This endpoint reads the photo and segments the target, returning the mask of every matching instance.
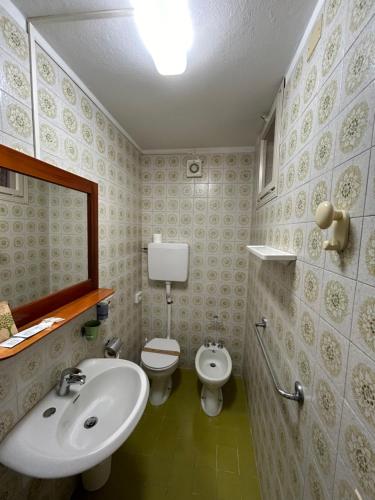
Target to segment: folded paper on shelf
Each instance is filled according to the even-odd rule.
[[[12,337],[0,343],[0,347],[9,348],[9,349],[14,347],[25,340],[24,338],[18,337]]]
[[[29,338],[44,330],[52,327],[54,323],[64,321],[64,318],[50,317],[52,318],[46,318],[38,324],[17,333],[17,329],[15,330],[16,332],[12,338],[7,337],[6,340],[0,338],[0,347],[11,348],[15,347],[15,346]],[[2,343],[1,340],[5,340]]]
[[[11,311],[7,302],[3,301],[0,304],[0,341],[5,340],[14,335],[17,334],[17,328],[14,321]]]
[[[51,328],[53,324],[59,322],[64,321],[64,318],[60,318],[52,317],[50,318],[46,318],[43,320],[38,324],[24,330],[20,332],[15,335],[17,338],[22,338],[24,339],[29,338],[38,333],[48,328]]]

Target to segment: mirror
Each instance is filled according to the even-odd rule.
[[[87,194],[41,180],[17,174],[3,167],[0,171],[0,193],[6,195],[8,200],[0,199],[0,298],[7,300],[11,308],[18,307],[88,279],[87,253]],[[22,186],[24,196],[19,195],[17,184]]]
[[[270,112],[265,120],[265,125],[259,138],[258,145],[258,186],[257,207],[261,206],[272,199],[277,196],[277,178],[279,162],[279,146],[280,126],[284,85],[284,81],[280,88],[273,104]]]
[[[0,301],[7,301],[10,307],[18,328],[98,288],[98,185],[93,182],[4,146],[0,146]]]

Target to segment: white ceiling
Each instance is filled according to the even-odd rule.
[[[260,117],[270,107],[273,97],[298,45],[315,5],[315,0],[189,0],[194,33],[194,43],[188,57],[188,69],[183,75],[171,77],[160,76],[139,37],[132,18],[124,18],[42,24],[37,28],[51,45],[143,149],[230,147],[252,145],[262,124]],[[87,10],[120,8],[131,6],[128,0],[21,0],[13,0],[17,7],[27,16],[77,12]]]

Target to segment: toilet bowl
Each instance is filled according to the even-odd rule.
[[[201,405],[204,412],[210,416],[216,416],[221,412],[223,404],[222,386],[227,382],[231,374],[232,368],[232,361],[229,353],[225,347],[221,347],[210,343],[200,347],[196,355],[195,362],[195,367],[199,378],[202,383],[201,398]]]
[[[154,338],[144,345],[141,355],[141,365],[151,381],[149,400],[152,405],[157,406],[162,405],[169,397],[172,387],[172,380],[171,376],[178,366],[180,351],[180,347],[177,341],[173,339],[161,338]]]

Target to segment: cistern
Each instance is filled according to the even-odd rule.
[[[171,376],[177,368],[180,354],[180,347],[177,340],[171,338],[171,330],[172,308],[173,301],[171,293],[172,282],[186,282],[188,275],[188,268],[189,246],[185,243],[165,243],[159,241],[148,244],[148,272],[150,280],[164,281],[166,288],[167,318],[167,329],[165,338],[158,337],[146,342],[143,348],[141,356],[142,366],[151,380],[150,403],[155,406],[163,404],[168,398],[172,388],[172,380]]]

